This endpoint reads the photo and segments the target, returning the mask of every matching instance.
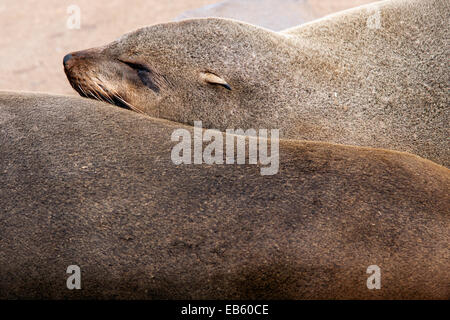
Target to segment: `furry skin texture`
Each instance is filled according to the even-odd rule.
[[[280,140],[280,173],[273,176],[261,176],[257,165],[174,165],[170,158],[172,146],[171,133],[183,125],[149,117],[84,98],[31,94],[18,94],[2,92],[0,96],[0,177],[0,298],[227,299],[449,299],[449,207],[450,173],[448,169],[414,155],[386,150],[293,140]],[[66,287],[66,268],[73,264],[80,265],[82,274],[82,289],[69,291]],[[381,267],[381,290],[368,290],[366,268],[373,263]]]
[[[152,116],[189,124],[201,119],[206,127],[223,131],[228,128],[280,128],[281,137],[392,149],[414,153],[448,167],[450,163],[448,85],[450,81],[448,40],[450,12],[447,0],[390,0],[342,12],[299,27],[278,33],[237,21],[220,19],[200,19],[156,25],[137,30],[104,47],[74,53],[65,69],[72,86],[82,95],[97,99],[109,100],[114,104],[125,106]],[[232,90],[204,81],[204,72],[215,74],[228,83]],[[378,12],[380,29],[373,28]]]

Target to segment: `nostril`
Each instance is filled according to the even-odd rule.
[[[63,60],[63,64],[66,65],[68,61],[72,58],[72,54],[66,54],[68,55],[64,56]]]

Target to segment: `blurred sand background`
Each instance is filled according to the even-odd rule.
[[[33,91],[76,95],[66,79],[62,65],[63,56],[70,52],[106,44],[116,39],[121,35],[139,27],[170,21],[183,17],[201,16],[202,12],[212,12],[210,5],[224,1],[210,0],[174,0],[170,1],[146,0],[14,0],[0,0],[0,90]],[[328,14],[374,1],[372,0],[297,0],[308,2],[308,12],[299,13],[304,21],[324,16]],[[77,5],[81,10],[81,29],[68,29],[66,25],[70,15],[67,10],[70,5]],[[284,10],[278,10],[272,14],[282,15]]]

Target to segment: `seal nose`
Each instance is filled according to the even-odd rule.
[[[63,61],[64,66],[66,66],[68,62],[72,57],[72,54],[68,54],[64,56]]]

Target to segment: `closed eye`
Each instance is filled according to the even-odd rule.
[[[119,59],[119,61],[127,65],[133,69],[139,71],[144,71],[151,72],[151,70],[149,68],[144,65],[140,63],[136,63],[123,60]]]
[[[152,70],[143,64],[121,60],[119,58],[119,61],[125,64],[129,67],[136,71],[138,76],[143,84],[149,88],[157,93],[161,90],[160,89],[159,87],[155,82],[155,76]]]

